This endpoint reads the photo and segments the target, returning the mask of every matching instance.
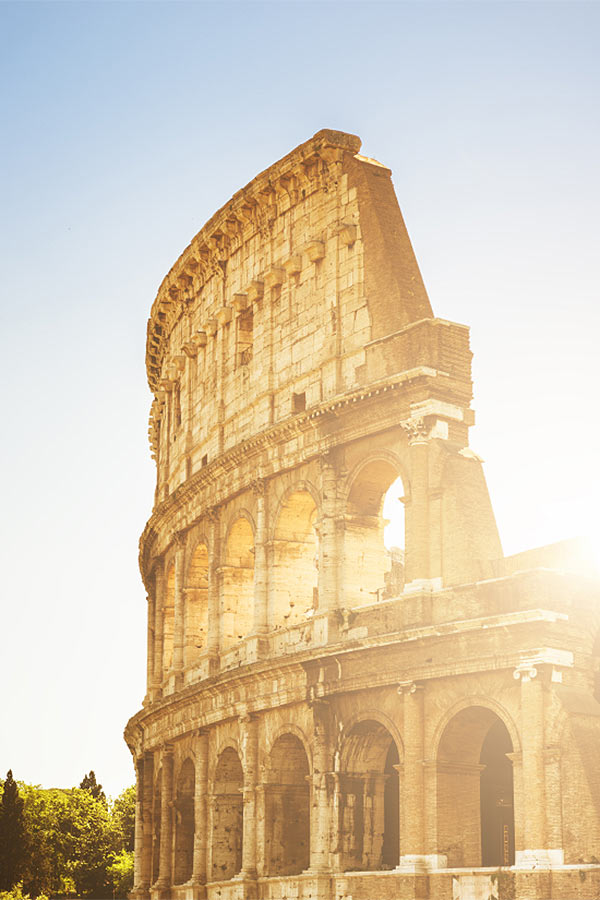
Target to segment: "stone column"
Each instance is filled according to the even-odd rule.
[[[555,744],[545,748],[544,760],[545,764],[546,798],[547,840],[548,846],[552,848],[558,848],[562,846],[562,799],[560,766],[561,752],[560,745]]]
[[[330,459],[323,457],[321,469],[322,483],[322,513],[320,521],[319,566],[319,582],[318,586],[319,598],[319,611],[334,610],[338,605],[338,587],[337,583],[338,565],[338,551],[336,537],[337,494],[337,478],[335,469]]]
[[[155,596],[150,592],[147,597],[147,690],[144,705],[146,705],[153,700],[155,660],[155,611],[156,605]]]
[[[542,671],[532,662],[524,661],[514,672],[514,678],[521,681],[522,784],[524,793],[522,807],[524,847],[516,850],[515,863],[518,867],[536,868],[562,864],[564,856],[562,849],[555,848],[549,849],[548,842],[546,811],[545,746],[544,689]]]
[[[174,622],[172,669],[176,679],[176,687],[180,686],[182,679],[184,639],[184,592],[183,588],[185,557],[185,537],[181,532],[173,536],[176,545],[175,560]]]
[[[258,635],[265,634],[268,630],[268,573],[267,560],[266,505],[265,497],[266,491],[266,484],[264,478],[254,482],[253,487],[256,498],[257,508],[256,519],[254,569],[254,615],[253,632]]]
[[[255,879],[257,875],[257,790],[258,768],[258,721],[254,716],[246,715],[240,718],[240,730],[243,770],[244,774],[243,793],[243,831],[242,854],[242,877],[246,879]]]
[[[141,851],[140,882],[140,892],[142,896],[149,896],[149,889],[151,881],[153,826],[152,812],[153,802],[154,760],[152,753],[146,753],[143,758],[143,783],[142,806],[142,825],[143,829]]]
[[[407,424],[406,429],[409,434],[410,484],[410,499],[406,508],[406,579],[405,590],[417,590],[429,584],[429,496],[429,447],[425,425],[420,419]]]
[[[208,551],[209,555],[208,574],[208,624],[207,645],[208,653],[217,658],[220,650],[220,612],[219,579],[218,575],[220,551],[219,519],[217,508],[212,507],[208,512],[209,528],[209,546]]]
[[[173,798],[173,770],[174,764],[172,747],[166,746],[163,751],[162,766],[160,847],[159,856],[159,877],[157,883],[158,889],[166,889],[171,887],[171,880],[172,876],[171,869],[173,842],[172,804]]]
[[[205,886],[207,878],[208,812],[207,794],[208,788],[208,733],[203,730],[199,730],[195,746],[196,754],[196,772],[194,806],[194,822],[195,826],[193,856],[192,884],[200,889],[194,896],[198,898],[205,896]]]
[[[163,671],[163,645],[164,623],[164,606],[166,585],[165,581],[164,560],[160,560],[156,565],[155,576],[155,598],[154,611],[155,615],[154,642],[154,675],[153,680],[155,696],[160,696],[164,674]]]
[[[143,758],[137,758],[135,762],[136,778],[136,792],[135,815],[134,840],[134,876],[133,893],[138,897],[142,891],[142,858],[143,836],[143,805],[144,783],[144,762]]]
[[[403,697],[403,720],[404,760],[402,773],[400,847],[399,869],[408,872],[417,872],[425,870],[427,861],[424,850],[424,814],[425,810],[424,793],[424,685],[410,681],[399,686],[398,691]]]
[[[330,810],[327,787],[327,774],[331,771],[329,747],[329,705],[323,701],[313,701],[312,707],[313,719],[313,761],[310,833],[310,872],[329,872],[330,828]]]

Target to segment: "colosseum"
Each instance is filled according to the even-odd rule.
[[[434,316],[393,189],[390,169],[360,154],[359,137],[324,129],[263,172],[222,206],[187,247],[161,284],[147,327],[147,373],[153,397],[148,434],[158,472],[154,508],[140,541],[140,566],[148,597],[147,694],[125,729],[137,772],[134,898],[236,900],[592,900],[600,895],[600,821],[599,586],[574,541],[504,557],[480,461],[467,442],[473,418],[469,328]],[[384,499],[400,497],[405,527],[396,526],[394,547],[386,548]]]

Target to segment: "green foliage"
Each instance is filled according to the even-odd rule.
[[[116,799],[113,804],[111,810],[114,827],[118,836],[120,846],[129,851],[134,851],[135,814],[136,800],[136,790],[135,786],[130,786],[123,791]]]
[[[79,787],[84,790],[86,790],[96,799],[101,801],[106,804],[106,797],[101,785],[98,785],[94,771],[90,770],[89,774],[84,775],[84,777]]]
[[[102,790],[96,798],[89,788],[48,789],[22,784],[21,791],[24,801],[25,828],[28,846],[28,856],[23,873],[23,888],[33,896],[43,893],[53,895],[74,895],[85,898],[102,898],[125,895],[123,885],[127,885],[128,871],[133,855],[129,850],[134,826],[135,788],[125,789],[109,809]]]
[[[0,801],[0,889],[11,889],[22,873],[26,854],[26,844],[24,820],[24,803],[16,783],[13,778],[11,769],[9,770],[3,786],[2,797]]]
[[[128,894],[133,888],[134,874],[134,856],[133,852],[125,849],[115,856],[113,863],[109,866],[108,871],[113,887],[115,898],[126,898]]]
[[[50,900],[46,895],[40,895],[36,898],[31,898],[29,894],[23,894],[23,887],[21,881],[13,886],[11,890],[7,891],[0,891],[0,900]]]

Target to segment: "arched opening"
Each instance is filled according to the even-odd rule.
[[[309,767],[307,756],[302,742],[295,735],[287,734],[276,739],[270,756],[269,777],[265,800],[266,806],[265,828],[267,873],[271,875],[295,875],[307,869],[310,863],[310,789],[308,781]]]
[[[317,509],[311,494],[306,491],[295,491],[287,497],[280,511],[273,543],[273,595],[272,622],[275,627],[285,627],[307,621],[307,615],[317,607],[318,564],[318,551],[315,524]]]
[[[191,879],[193,868],[193,852],[195,823],[194,812],[195,768],[191,759],[186,759],[182,766],[177,780],[175,804],[175,845],[174,868],[174,884],[181,884]]]
[[[163,611],[163,678],[166,678],[171,668],[173,655],[174,627],[175,580],[175,568],[172,564],[168,570],[165,583],[165,589]]]
[[[460,711],[446,726],[439,746],[437,767],[438,789],[438,840],[441,853],[447,855],[449,867],[509,866],[514,864],[514,801],[512,764],[508,756],[513,750],[511,738],[502,720],[489,708],[474,706]]]
[[[251,632],[253,623],[254,595],[254,538],[252,528],[248,520],[240,517],[232,525],[227,540],[224,566],[222,570],[223,584],[223,603],[221,621],[221,644],[224,650],[239,642]]]
[[[345,525],[345,604],[350,607],[366,604],[400,595],[404,586],[404,508],[401,498],[404,493],[403,483],[395,468],[387,460],[375,460],[362,467],[354,480],[349,494]]]
[[[184,666],[190,665],[195,662],[206,645],[208,625],[208,549],[204,543],[199,543],[196,547],[189,566],[185,591],[184,622]]]
[[[152,846],[152,858],[151,881],[152,884],[158,880],[159,874],[160,848],[161,826],[161,798],[162,768],[157,775],[154,791],[152,816],[153,826],[152,837],[153,841]]]
[[[381,724],[372,719],[355,724],[345,739],[342,751],[337,804],[338,814],[338,868],[343,871],[353,870],[372,871],[396,868],[399,861],[399,778],[398,774],[399,756],[396,744],[389,731]]]
[[[229,880],[240,872],[242,865],[243,815],[243,773],[239,756],[233,748],[227,748],[219,757],[215,773],[213,792],[212,853],[212,881]]]

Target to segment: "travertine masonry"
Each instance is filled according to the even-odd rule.
[[[138,792],[134,893],[137,898],[376,900],[380,898],[590,900],[600,894],[600,706],[595,695],[600,656],[598,582],[584,574],[572,543],[504,559],[480,461],[467,445],[472,422],[469,329],[434,317],[392,187],[389,169],[359,154],[360,140],[353,135],[323,130],[240,190],[200,231],[161,284],[148,324],[147,369],[153,396],[148,435],[158,470],[155,506],[140,542],[140,566],[148,594],[148,687],[142,710],[129,721],[125,735],[136,762]],[[387,551],[384,545],[383,498],[400,477],[405,511],[405,547]]]

